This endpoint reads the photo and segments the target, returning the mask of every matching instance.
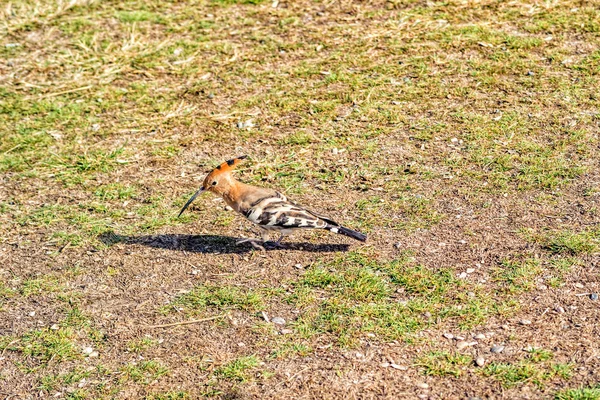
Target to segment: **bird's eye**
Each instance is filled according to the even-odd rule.
[[[217,185],[217,181],[213,181],[212,184],[213,186]]]

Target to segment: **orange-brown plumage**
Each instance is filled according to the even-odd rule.
[[[263,243],[267,238],[266,232],[274,230],[280,232],[281,236],[277,242],[296,229],[305,228],[325,229],[337,233],[362,241],[366,241],[366,235],[344,227],[327,217],[307,210],[287,200],[285,196],[275,190],[256,187],[242,183],[234,179],[231,172],[246,156],[242,156],[223,163],[211,171],[204,180],[202,186],[188,201],[181,210],[180,215],[202,191],[210,191],[222,197],[228,205],[251,221],[263,228]],[[251,241],[254,246],[260,248],[252,239],[243,241]]]

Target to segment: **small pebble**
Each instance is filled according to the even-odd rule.
[[[471,274],[471,273],[475,272],[475,268],[468,268],[466,271],[467,274]]]
[[[271,322],[275,324],[281,325],[285,325],[286,322],[284,318],[278,317],[273,317],[272,319],[271,317]]]
[[[553,309],[557,312],[560,313],[565,313],[565,309],[561,306],[557,306]]]
[[[505,347],[501,345],[498,345],[494,346],[489,350],[493,353],[501,353],[504,349]]]
[[[475,335],[474,338],[480,340],[484,340],[486,339],[485,335],[480,333],[480,334]]]
[[[465,341],[459,341],[457,344],[457,349],[460,350],[461,350],[469,346],[469,344]]]
[[[530,325],[532,322],[530,320],[524,319],[520,321],[520,324],[525,325]]]
[[[461,272],[463,273],[460,273],[458,277],[461,279],[463,279],[467,277],[467,273],[465,272]]]
[[[34,311],[30,312],[28,315],[31,317],[35,316],[36,312]]]
[[[507,324],[505,324],[500,327],[505,330],[511,329],[510,328],[508,324]]]
[[[472,342],[460,341],[457,345],[457,349],[460,350],[464,349],[464,348],[477,345],[478,343],[474,341]]]
[[[450,333],[444,333],[443,336],[448,339],[450,339],[450,340],[454,338],[454,335]]]
[[[528,71],[527,74],[529,76],[533,76],[536,74],[532,71]]]
[[[429,388],[429,385],[426,383],[418,383],[416,386],[420,388],[425,389]]]
[[[208,96],[209,99],[212,99],[216,96],[212,93],[209,93]]]
[[[281,329],[281,334],[292,334],[293,332],[293,330],[289,329]]]
[[[476,358],[475,362],[477,366],[482,367],[485,365],[485,359],[481,356],[480,356]]]
[[[591,293],[590,295],[590,299],[594,301],[598,300],[598,294],[596,293]]]
[[[429,312],[425,312],[424,315],[426,318],[431,318],[432,314]]]
[[[584,288],[584,285],[580,283],[576,283],[573,285],[577,288]]]
[[[302,264],[298,263],[297,265],[296,263],[294,267],[298,269],[302,269],[303,268]]]
[[[392,364],[388,365],[392,368],[399,370],[407,370],[408,368],[409,367],[399,365],[394,363],[390,363]]]
[[[465,340],[466,339],[462,336],[455,336],[454,339],[461,341],[461,340]]]
[[[90,353],[89,356],[90,357],[98,357],[99,355],[100,354],[96,351],[94,351]]]
[[[52,330],[57,330],[59,329],[59,325],[58,324],[54,324],[49,328]]]
[[[83,353],[88,355],[90,354],[94,351],[92,347],[87,347],[83,349]]]

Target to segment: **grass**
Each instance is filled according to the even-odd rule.
[[[250,372],[257,367],[260,363],[259,359],[255,356],[252,355],[238,358],[220,367],[215,370],[215,375],[221,378],[241,382],[247,381],[250,377]]]
[[[55,375],[49,375],[42,377],[40,384],[39,389],[45,392],[51,392],[59,389],[64,386],[68,386],[79,382],[83,379],[87,378],[91,375],[91,371],[87,371],[82,368],[75,368],[74,370],[67,373]]]
[[[494,275],[496,280],[504,284],[509,292],[516,293],[533,289],[535,284],[535,280],[542,270],[540,266],[539,260],[528,258],[523,259],[505,260],[501,264],[496,270]]]
[[[459,377],[464,374],[466,368],[463,368],[473,362],[472,357],[461,354],[452,354],[447,352],[433,351],[421,357],[417,361],[417,365],[423,369],[423,374],[430,376],[448,376]]]
[[[291,283],[295,289],[286,300],[300,309],[301,313],[294,326],[300,337],[307,338],[324,335],[333,337],[340,347],[354,347],[367,333],[381,340],[402,340],[409,343],[418,341],[416,334],[424,329],[433,327],[445,320],[458,320],[465,329],[472,328],[493,315],[501,315],[511,311],[503,306],[503,301],[492,300],[491,294],[481,291],[475,286],[469,286],[458,280],[450,270],[432,270],[412,262],[412,257],[408,254],[392,262],[380,263],[363,254],[356,253],[347,255],[328,265],[313,267],[305,273],[302,279]],[[463,295],[464,291],[476,290],[480,293],[471,297]]]
[[[551,234],[547,239],[546,248],[550,251],[554,253],[570,255],[576,255],[593,253],[597,251],[600,241],[600,231],[590,231],[577,233],[569,231],[564,231]]]
[[[149,360],[136,363],[128,364],[121,369],[121,381],[125,381],[130,380],[134,382],[144,384],[142,385],[147,385],[165,375],[169,374],[169,368],[164,365],[160,362],[155,360]]]
[[[140,353],[144,351],[157,345],[158,344],[158,340],[153,339],[149,337],[144,337],[144,338],[137,340],[129,342],[127,346],[128,351],[136,353]]]
[[[233,286],[206,286],[202,285],[196,287],[189,292],[176,298],[167,309],[180,308],[192,313],[200,313],[212,308],[222,311],[237,309],[243,310],[249,312],[256,312],[261,310],[265,307],[263,297],[260,293],[258,293]]]
[[[566,389],[559,392],[555,395],[555,400],[595,400],[600,399],[600,388],[596,387],[586,387],[588,388]]]
[[[484,375],[492,377],[499,382],[505,387],[509,388],[518,385],[531,382],[539,387],[543,387],[544,383],[555,378],[559,378],[566,381],[572,377],[574,365],[570,364],[552,362],[553,354],[551,351],[539,348],[533,348],[529,350],[528,357],[513,363],[492,362],[485,367],[483,371]]]
[[[28,359],[33,361],[33,369],[36,366],[43,366],[51,362],[60,363],[61,361],[77,359],[82,357],[75,342],[75,332],[70,328],[63,328],[55,330],[47,329],[30,331],[19,338],[6,337],[3,341],[2,350],[8,350],[18,352]]]
[[[443,398],[484,387],[494,396],[519,397],[524,386],[531,388],[530,397],[597,398],[596,388],[580,378],[566,361],[581,364],[590,356],[585,345],[576,355],[563,345],[566,333],[555,320],[507,331],[495,329],[526,313],[548,316],[566,293],[564,283],[576,279],[593,290],[598,281],[588,270],[599,250],[597,163],[600,11],[591,4],[566,0],[533,5],[520,2],[489,2],[477,8],[457,2],[418,2],[350,3],[213,0],[197,2],[12,1],[1,10],[0,70],[0,320],[0,352],[7,365],[0,376],[4,390],[79,398],[178,398],[255,396],[270,387],[270,397],[294,398],[305,389],[324,399],[354,388],[358,397],[371,397],[384,386],[409,394],[413,389],[379,366],[388,355],[406,361],[407,374],[425,374],[434,393]],[[231,246],[232,238],[251,235],[244,221],[205,194],[180,218],[175,217],[204,174],[218,163],[241,153],[251,156],[237,175],[245,182],[275,188],[297,201],[370,235],[367,243],[338,254],[316,243],[350,243],[333,235],[302,233],[295,248],[262,254]],[[484,368],[473,365],[471,353],[459,353],[439,338],[445,331],[466,337],[491,330],[516,347],[527,347],[532,334],[540,348],[489,360]],[[146,332],[163,314],[182,320],[222,315],[224,320]],[[363,365],[373,373],[373,387],[356,384],[349,352],[369,354]],[[596,319],[581,298],[572,299],[583,329]],[[261,314],[286,317],[284,327],[266,322]],[[84,357],[83,347],[97,348],[100,357]]]

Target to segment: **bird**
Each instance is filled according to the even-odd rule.
[[[209,191],[222,197],[231,208],[261,228],[261,239],[246,238],[236,241],[237,244],[248,242],[256,249],[265,250],[260,241],[265,245],[268,241],[270,232],[278,232],[280,235],[274,245],[281,248],[281,241],[293,232],[302,229],[322,229],[349,237],[362,242],[367,241],[367,235],[342,226],[330,218],[307,209],[291,201],[283,194],[273,189],[253,186],[237,181],[232,175],[233,170],[248,156],[243,155],[226,161],[214,168],[205,178],[202,185],[185,204],[178,215],[179,218],[193,201],[204,191]]]

